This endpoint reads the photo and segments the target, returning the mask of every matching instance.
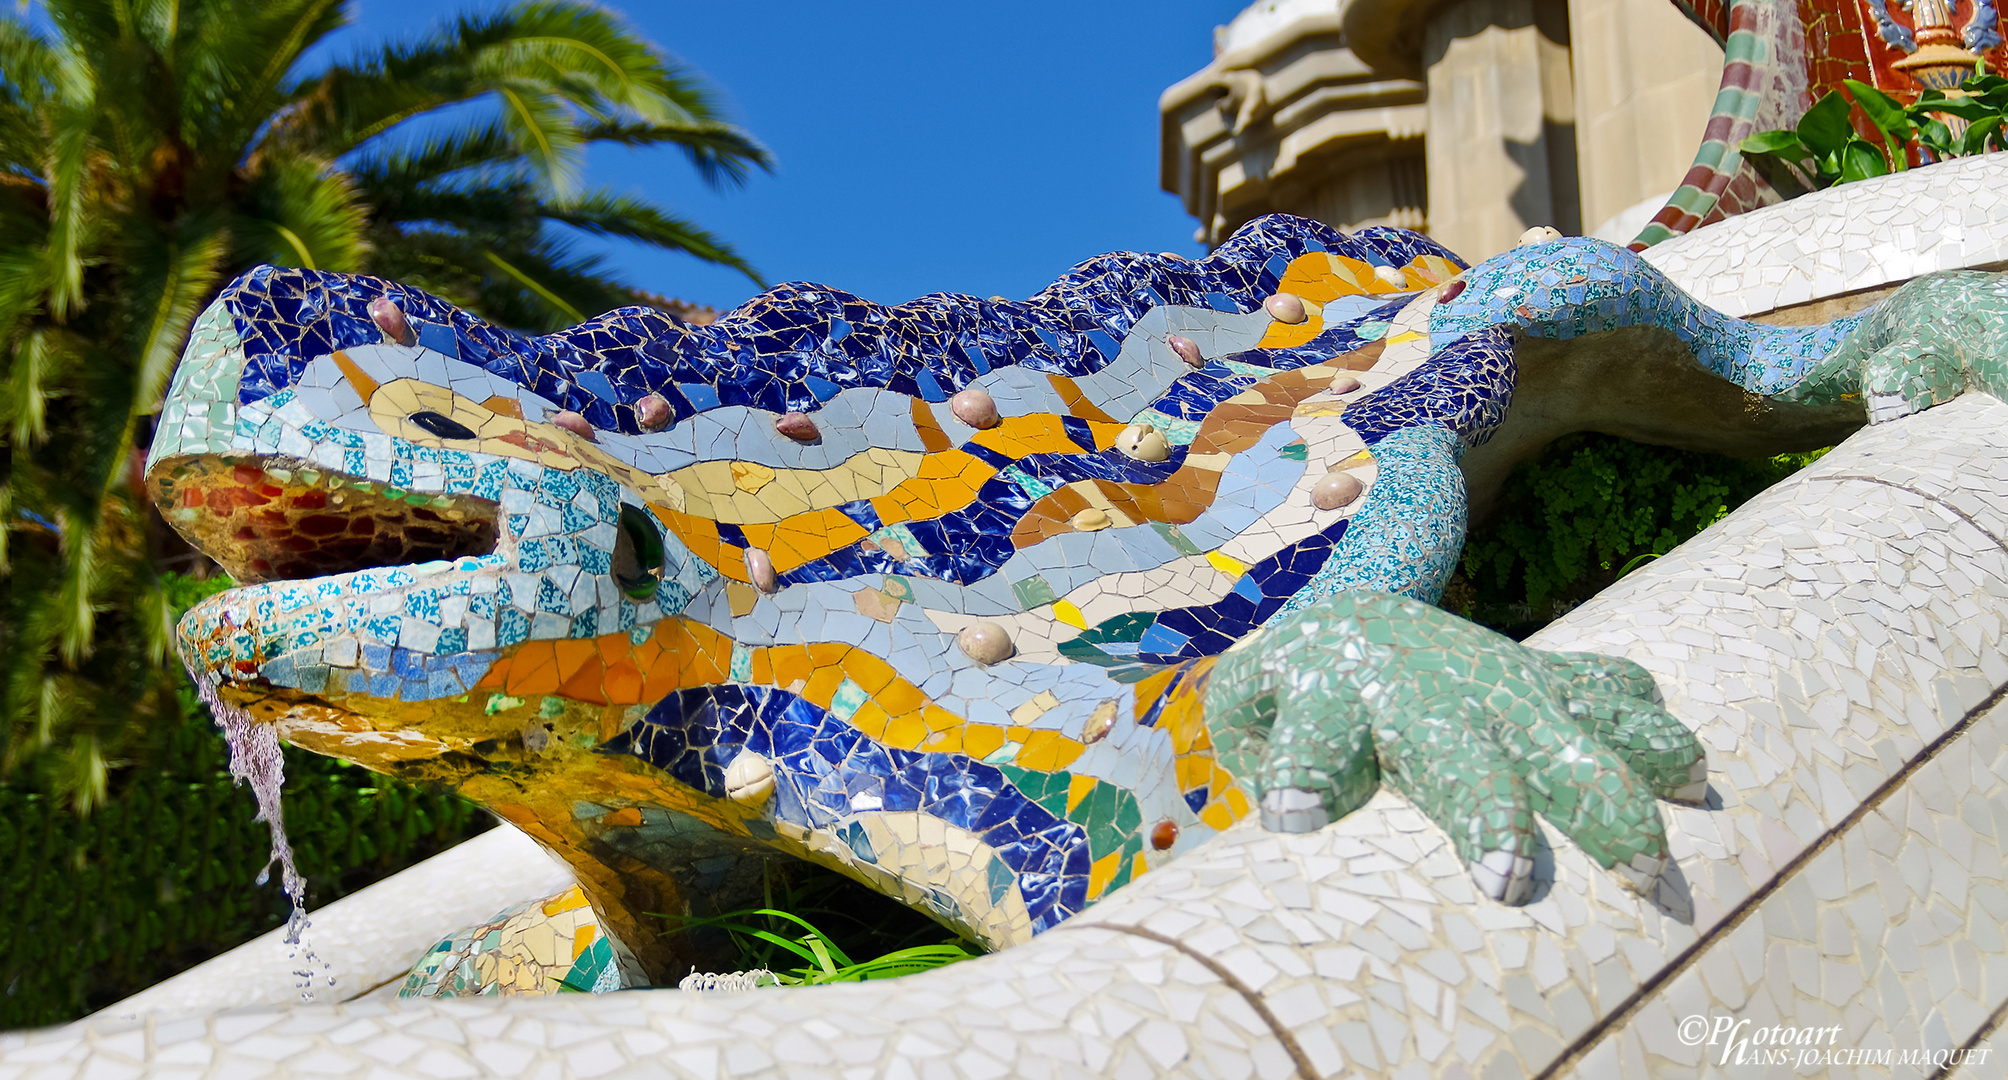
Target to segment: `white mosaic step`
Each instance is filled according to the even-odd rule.
[[[1871,430],[1538,634],[1533,645],[1624,654],[1655,672],[1668,704],[1710,747],[1710,808],[1665,808],[1678,868],[1650,903],[1626,891],[1553,832],[1536,901],[1516,910],[1478,899],[1444,836],[1392,794],[1318,833],[1281,837],[1246,822],[1023,947],[918,977],[846,987],[702,995],[647,990],[604,997],[261,1006],[192,1019],[100,1017],[50,1031],[0,1036],[0,1078],[161,1075],[386,1076],[1280,1076],[1757,1075],[1679,1037],[1689,1016],[1755,1027],[1837,1027],[1836,1048],[1950,1050],[1967,1046],[2008,998],[2008,877],[1999,840],[2008,826],[2008,659],[2001,648],[2008,611],[2008,404],[1975,396]],[[1876,1068],[1856,1075],[1927,1075],[1929,1068]]]

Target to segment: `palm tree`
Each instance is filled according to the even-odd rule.
[[[574,245],[582,233],[673,249],[759,277],[725,242],[641,199],[582,185],[583,154],[594,144],[676,147],[711,184],[737,184],[771,161],[761,145],[725,121],[697,78],[604,11],[573,0],[542,0],[455,21],[422,38],[309,72],[301,58],[347,21],[342,0],[48,0],[26,17],[0,17],[0,352],[8,367],[0,395],[0,435],[10,447],[0,478],[0,572],[11,585],[0,627],[6,715],[0,718],[0,766],[35,760],[46,781],[84,809],[103,796],[108,759],[142,749],[147,722],[177,707],[167,648],[171,606],[158,571],[170,539],[154,526],[135,475],[150,421],[193,318],[228,278],[260,262],[381,273],[424,287],[506,325],[546,330],[620,304],[656,302]]]

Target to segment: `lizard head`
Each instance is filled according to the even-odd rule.
[[[265,267],[234,281],[198,319],[162,410],[146,469],[149,492],[169,522],[240,583],[192,608],[177,627],[177,648],[195,680],[218,703],[308,749],[409,778],[446,782],[563,851],[591,845],[593,815],[638,801],[703,820],[700,836],[751,842],[730,803],[656,777],[634,780],[635,761],[593,752],[634,718],[643,687],[626,696],[551,683],[540,693],[482,681],[525,650],[603,652],[608,641],[639,647],[716,575],[666,527],[669,500],[652,453],[671,435],[644,433],[633,402],[644,396],[584,367],[562,337],[531,338],[496,329],[429,295],[374,278]],[[675,323],[655,311],[613,311],[582,330],[642,340],[631,322]],[[639,911],[675,909],[677,885],[660,873],[632,906]]]
[[[573,368],[558,344],[491,328],[436,298],[372,278],[261,267],[232,284],[199,319],[170,389],[147,465],[149,491],[171,524],[242,584],[191,612],[179,630],[182,656],[199,681],[251,681],[322,694],[334,669],[371,673],[367,688],[352,678],[341,688],[375,699],[411,702],[468,693],[480,660],[436,669],[431,660],[482,655],[529,641],[585,638],[651,625],[682,607],[714,574],[679,542],[662,521],[663,487],[634,408],[600,372]],[[511,594],[528,591],[535,603],[510,605]]]

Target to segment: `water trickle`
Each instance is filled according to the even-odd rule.
[[[275,726],[257,721],[244,710],[221,700],[215,691],[216,679],[196,677],[199,698],[208,706],[228,745],[230,770],[235,781],[250,784],[258,809],[257,819],[267,823],[271,838],[270,858],[256,880],[261,886],[267,881],[274,862],[281,868],[281,887],[292,905],[287,924],[286,944],[298,946],[308,925],[304,907],[304,883],[296,868],[293,853],[285,832],[281,794],[284,779],[283,758]]]

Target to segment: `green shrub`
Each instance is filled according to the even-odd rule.
[[[1445,593],[1444,607],[1517,638],[1525,637],[1611,584],[1639,563],[1666,552],[1819,456],[1819,452],[1748,460],[1640,444],[1612,436],[1583,434],[1560,439],[1511,475],[1492,515],[1471,531],[1460,568]]]
[[[185,694],[181,722],[155,742],[150,766],[113,770],[107,801],[86,817],[27,780],[0,784],[0,912],[6,912],[6,934],[0,944],[0,1030],[64,1022],[112,1003],[282,924],[289,908],[276,883],[253,885],[268,856],[269,837],[247,788],[232,788],[226,747],[192,692]],[[337,899],[488,828],[492,819],[455,795],[425,791],[341,762],[287,748],[285,813],[300,869],[308,879],[310,908]]]

